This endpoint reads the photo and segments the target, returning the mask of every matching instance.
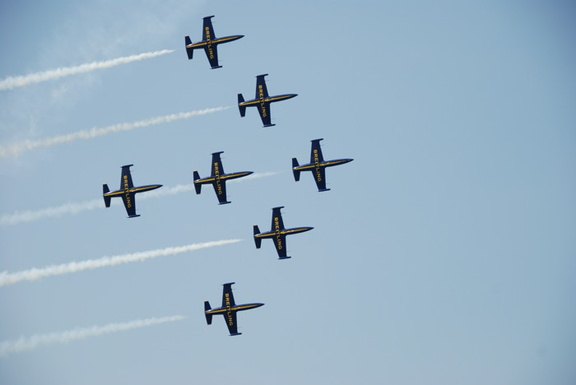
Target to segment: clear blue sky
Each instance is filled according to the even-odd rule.
[[[145,318],[184,315],[186,320],[58,345],[52,345],[0,358],[0,383],[7,384],[297,384],[503,384],[576,384],[576,146],[576,49],[574,45],[576,7],[569,1],[494,1],[474,2],[376,1],[334,2],[200,1],[23,1],[0,4],[0,78],[165,49],[177,50],[163,57],[0,92],[0,145],[5,145],[209,107],[235,106],[237,92],[252,97],[257,74],[267,73],[270,93],[299,93],[298,97],[272,106],[273,128],[263,129],[254,109],[241,120],[236,107],[209,115],[29,152],[15,158],[0,158],[0,214],[100,199],[102,182],[117,188],[122,164],[132,164],[135,184],[164,184],[163,188],[192,183],[192,170],[208,175],[211,152],[222,151],[225,171],[280,172],[274,176],[228,185],[230,205],[219,206],[211,189],[137,201],[140,218],[128,219],[121,206],[98,210],[0,227],[0,271],[10,271],[215,240],[241,238],[238,244],[0,288],[0,342],[32,335]],[[229,337],[221,318],[206,326],[203,314],[203,300],[220,303],[222,283],[233,281],[238,302],[265,302],[265,307],[239,314],[241,337]],[[290,172],[292,156],[304,161],[309,158],[310,140],[322,137],[325,158],[355,158],[354,162],[326,170],[330,192],[318,193],[309,174],[296,184]],[[272,207],[283,205],[286,226],[315,226],[313,231],[287,238],[291,260],[279,261],[270,241],[256,251],[252,239],[252,224],[268,229]],[[203,16],[212,15],[216,36],[244,34],[244,39],[218,47],[222,68],[212,71],[202,53],[187,61],[183,35],[200,40]]]

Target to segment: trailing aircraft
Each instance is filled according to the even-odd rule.
[[[130,168],[133,164],[122,166],[120,189],[115,191],[111,192],[107,184],[103,184],[103,196],[106,208],[110,207],[111,198],[116,197],[121,197],[129,217],[129,218],[140,217],[136,213],[135,194],[138,193],[153,190],[163,186],[161,185],[150,185],[134,187],[130,171]]]
[[[203,17],[203,37],[202,41],[195,43],[192,42],[189,36],[185,36],[185,43],[187,55],[190,61],[193,57],[193,53],[194,49],[204,49],[212,69],[221,68],[218,62],[218,58],[217,45],[220,44],[230,42],[244,37],[244,35],[235,35],[218,38],[215,36],[211,20],[215,15]]]
[[[246,107],[258,107],[258,111],[262,120],[264,127],[270,127],[276,125],[271,123],[270,103],[289,99],[298,95],[296,94],[286,94],[273,96],[269,96],[265,82],[265,78],[268,74],[257,75],[256,94],[254,100],[245,101],[241,93],[238,94],[238,105],[241,117],[245,116]]]
[[[310,163],[302,165],[299,164],[296,158],[292,158],[293,173],[295,181],[299,181],[300,177],[300,172],[305,171],[311,171],[313,175],[319,192],[328,191],[331,189],[326,188],[325,169],[327,167],[335,166],[347,163],[353,160],[349,158],[345,159],[339,159],[324,161],[320,144],[320,142],[323,138],[315,139],[311,141],[312,143],[310,159]]]
[[[202,184],[212,184],[220,205],[221,204],[227,204],[232,202],[227,201],[226,194],[226,188],[225,181],[246,176],[247,176],[253,173],[252,171],[246,171],[227,174],[224,171],[221,160],[220,155],[222,151],[218,152],[212,153],[212,161],[211,176],[206,178],[201,179],[197,170],[194,171],[194,186],[197,194],[201,193]]]
[[[223,284],[223,291],[222,306],[219,308],[212,309],[208,300],[204,302],[205,308],[205,316],[208,325],[211,325],[213,315],[221,314],[224,318],[230,334],[231,336],[242,335],[238,331],[236,312],[257,308],[264,305],[263,303],[253,303],[238,305],[235,304],[235,302],[231,286],[236,283],[232,282]]]
[[[261,247],[262,239],[272,238],[279,257],[279,259],[287,259],[292,257],[287,256],[286,245],[286,236],[292,234],[304,232],[311,230],[314,227],[299,227],[286,229],[284,226],[281,214],[281,210],[284,206],[272,208],[273,212],[271,230],[268,232],[261,233],[257,225],[253,226],[254,239],[257,250]]]

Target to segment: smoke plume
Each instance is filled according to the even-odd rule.
[[[32,350],[42,345],[46,345],[58,343],[62,344],[91,337],[120,332],[138,328],[156,325],[169,322],[181,321],[187,317],[177,315],[175,316],[156,318],[151,318],[123,323],[111,323],[106,325],[72,329],[67,331],[33,335],[29,337],[21,337],[19,340],[0,342],[0,356],[6,356],[10,354]]]
[[[174,52],[174,50],[163,50],[128,56],[105,61],[94,62],[71,67],[66,67],[54,69],[22,76],[9,77],[0,81],[0,90],[8,90],[50,80],[54,80],[73,75],[90,72],[95,70],[109,68],[137,61],[153,58]]]
[[[238,239],[232,239],[193,244],[177,247],[171,247],[148,251],[108,257],[107,256],[97,259],[88,260],[48,266],[43,268],[34,268],[14,273],[4,272],[0,272],[0,286],[5,286],[15,284],[24,281],[34,281],[48,277],[73,273],[105,267],[114,266],[135,262],[140,262],[148,259],[194,251],[236,243],[242,241]]]

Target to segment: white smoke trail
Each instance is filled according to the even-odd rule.
[[[102,128],[94,128],[87,130],[78,131],[73,133],[35,141],[26,141],[8,146],[0,146],[0,157],[17,156],[23,152],[41,148],[50,147],[65,143],[70,143],[79,140],[83,140],[92,139],[97,137],[129,130],[181,120],[222,111],[231,108],[229,107],[217,107],[194,111],[168,115],[130,123],[125,123],[117,124]]]
[[[145,199],[161,197],[182,193],[195,191],[194,184],[187,184],[185,185],[181,184],[166,189],[162,188],[154,190],[147,194],[143,194],[141,198]],[[262,178],[276,175],[281,172],[263,172],[261,173],[254,173],[244,177],[230,180],[226,183],[235,183],[250,180],[258,179]],[[2,218],[0,215],[0,225],[2,222]]]
[[[6,356],[10,354],[32,350],[42,345],[46,345],[58,343],[63,344],[96,336],[108,334],[170,322],[175,322],[188,318],[184,316],[177,315],[175,316],[156,318],[151,318],[123,323],[112,323],[101,326],[95,326],[83,328],[76,328],[68,331],[34,335],[29,337],[22,337],[17,340],[11,341],[5,341],[0,343],[0,356]]]
[[[153,258],[178,254],[193,251],[236,243],[242,241],[238,239],[232,239],[193,244],[177,247],[173,247],[129,254],[113,256],[110,257],[106,256],[98,259],[88,260],[57,265],[53,265],[42,268],[34,268],[14,273],[4,272],[0,272],[0,286],[5,286],[15,284],[24,281],[33,281],[48,277],[73,273],[105,267],[143,261]]]
[[[0,215],[0,226],[15,225],[15,224],[31,222],[48,218],[55,218],[70,214],[78,214],[82,212],[96,209],[105,208],[102,198],[81,202],[70,202],[59,206],[55,206],[42,209],[17,212],[9,214],[4,214]],[[163,187],[159,189],[151,191],[145,194],[138,195],[138,200],[142,200],[167,196],[194,191],[194,184],[187,184],[185,185],[177,185],[173,187]],[[229,182],[240,182],[246,180],[251,180],[276,175],[280,172],[264,172],[252,174],[244,178],[234,179]],[[113,200],[112,204],[118,204],[119,200]]]
[[[31,211],[16,212],[11,214],[2,214],[0,217],[0,225],[11,225],[20,223],[31,222],[46,218],[55,217],[59,217],[68,214],[77,214],[81,212],[98,208],[104,207],[103,200],[99,199],[75,203],[67,203],[62,205]]]
[[[162,50],[157,51],[128,56],[105,61],[94,62],[71,67],[66,67],[54,69],[22,76],[9,77],[0,81],[0,90],[8,90],[50,80],[54,80],[73,75],[90,72],[96,70],[109,68],[120,65],[152,58],[167,54],[174,52],[174,50]]]

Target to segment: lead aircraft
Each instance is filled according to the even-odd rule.
[[[235,304],[235,302],[231,286],[236,283],[232,282],[223,284],[223,291],[222,306],[219,308],[212,309],[210,305],[209,301],[205,301],[205,316],[208,325],[211,325],[213,315],[221,314],[224,318],[230,334],[232,336],[240,335],[243,334],[238,332],[237,319],[236,313],[240,311],[252,309],[265,305],[262,303],[253,303],[238,305]]]
[[[221,160],[220,155],[222,151],[218,152],[212,153],[212,161],[211,176],[206,178],[201,179],[197,170],[194,171],[194,186],[197,194],[201,193],[202,184],[212,184],[220,205],[221,204],[225,204],[232,203],[226,199],[226,188],[225,181],[246,176],[247,176],[253,173],[252,171],[245,171],[227,174],[224,171]]]
[[[305,171],[311,171],[312,173],[319,192],[329,191],[331,189],[326,188],[325,169],[327,167],[335,166],[347,163],[353,160],[349,158],[324,161],[322,151],[320,146],[320,142],[323,138],[312,140],[310,163],[302,165],[299,164],[296,158],[292,158],[293,173],[295,181],[299,181],[300,177],[300,172]]]
[[[120,189],[115,191],[111,192],[107,184],[103,184],[103,196],[106,208],[110,207],[111,198],[116,197],[121,197],[127,212],[129,218],[140,217],[136,214],[135,195],[137,193],[148,191],[162,187],[162,185],[150,185],[134,187],[130,171],[130,168],[133,164],[122,166],[122,172],[121,176]]]
[[[253,225],[254,239],[257,250],[261,247],[262,239],[270,238],[274,240],[274,244],[280,259],[287,259],[292,257],[287,256],[286,243],[286,236],[292,234],[304,232],[311,230],[314,227],[299,227],[286,229],[284,226],[281,214],[281,210],[285,206],[275,207],[271,210],[273,210],[271,230],[268,232],[261,233],[257,225]]]
[[[195,43],[192,42],[189,36],[185,36],[185,43],[187,55],[190,61],[193,57],[193,53],[194,49],[204,49],[212,69],[221,68],[218,62],[218,58],[217,45],[220,44],[230,42],[244,37],[244,35],[235,35],[218,38],[215,36],[211,20],[215,15],[203,17],[203,37],[202,41]]]
[[[258,111],[262,120],[264,127],[270,127],[276,125],[271,123],[270,103],[289,99],[298,95],[296,94],[285,94],[273,96],[269,96],[266,85],[265,78],[268,74],[257,75],[255,99],[246,101],[241,93],[238,94],[238,105],[241,117],[245,116],[246,107],[258,107]]]

